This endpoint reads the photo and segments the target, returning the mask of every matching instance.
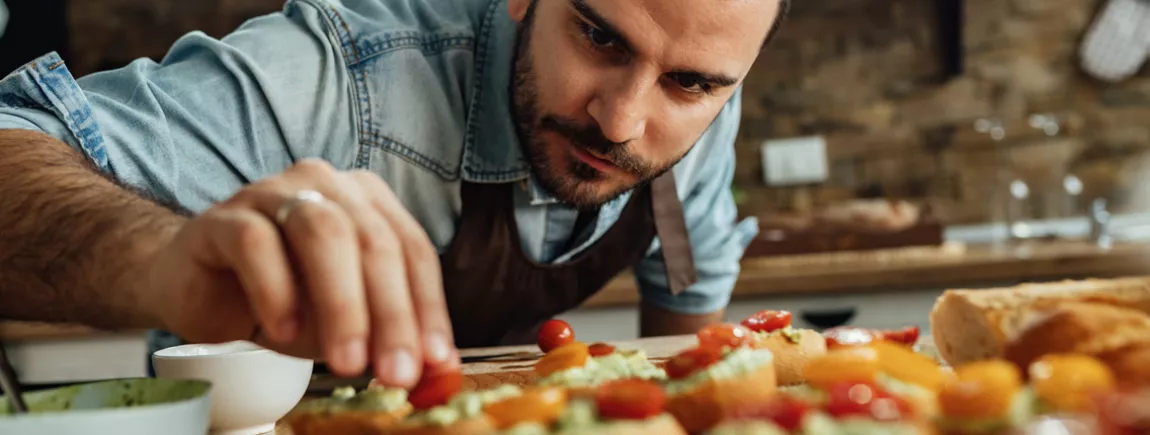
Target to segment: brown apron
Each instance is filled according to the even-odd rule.
[[[484,184],[463,182],[461,187],[462,203],[461,222],[451,246],[441,259],[446,297],[457,345],[461,348],[534,343],[536,331],[542,322],[580,305],[620,272],[638,263],[645,255],[657,234],[661,243],[671,293],[678,294],[697,279],[681,204],[677,195],[672,171],[635,190],[617,221],[602,237],[570,261],[559,264],[541,264],[529,259],[522,250],[514,213],[513,192],[517,183]]]

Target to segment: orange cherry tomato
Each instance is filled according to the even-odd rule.
[[[685,378],[698,371],[708,367],[721,359],[721,350],[711,347],[698,347],[681,352],[667,361],[664,367],[665,372],[670,379],[680,379]]]
[[[431,408],[445,404],[461,390],[463,385],[463,375],[458,369],[449,371],[435,372],[425,369],[418,383],[408,394],[408,401],[412,404],[413,408],[422,410]]]
[[[575,336],[572,328],[567,322],[557,319],[553,319],[547,321],[541,326],[537,335],[538,344],[541,350],[545,353],[564,345],[574,342]]]
[[[736,348],[749,345],[752,340],[750,330],[743,326],[731,324],[713,324],[705,327],[698,331],[697,336],[699,343],[699,347],[708,347],[717,349],[730,348]]]
[[[504,430],[521,423],[534,422],[549,424],[559,418],[565,407],[568,399],[566,390],[558,387],[533,387],[524,391],[522,395],[512,397],[487,405],[483,411],[491,418],[496,429]]]
[[[585,365],[590,356],[589,348],[586,344],[579,342],[574,342],[559,347],[547,353],[536,363],[534,368],[537,376],[544,377],[556,372],[575,367],[581,367]]]
[[[599,387],[596,393],[596,401],[600,416],[606,419],[630,419],[641,420],[656,416],[662,413],[666,400],[665,393],[661,387],[652,382],[638,379],[628,379],[609,382]]]
[[[943,416],[960,419],[995,419],[1004,417],[1008,414],[1016,394],[1022,387],[1021,373],[1015,365],[1004,360],[986,360],[963,365],[955,369],[954,377],[945,382],[939,394],[939,407]]]
[[[888,341],[877,341],[868,345],[878,352],[880,372],[904,382],[920,386],[934,392],[938,392],[948,377],[939,364],[927,357],[915,352],[907,346]]]
[[[1080,354],[1049,354],[1040,358],[1029,366],[1028,374],[1038,396],[1042,401],[1056,411],[1069,412],[1092,412],[1095,398],[1115,388],[1115,378],[1109,368],[1096,358]]]
[[[589,346],[589,352],[591,356],[596,357],[605,356],[614,353],[616,349],[615,346],[606,343],[598,342]]]
[[[879,353],[872,347],[846,347],[833,350],[808,362],[803,371],[804,376],[811,385],[827,391],[837,385],[845,383],[873,383],[880,371]]]
[[[755,332],[772,332],[776,330],[784,328],[792,324],[792,314],[787,311],[763,310],[748,317],[741,322],[742,325]]]

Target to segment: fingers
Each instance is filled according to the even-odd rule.
[[[376,379],[383,384],[396,387],[410,387],[415,385],[420,375],[423,350],[419,342],[419,327],[412,305],[409,277],[406,268],[405,252],[407,248],[401,241],[397,230],[372,203],[369,187],[361,183],[362,175],[351,175],[346,180],[341,191],[356,194],[342,202],[358,225],[363,278],[371,321],[371,347]]]
[[[453,341],[453,335],[444,295],[438,254],[422,227],[404,208],[389,188],[376,175],[365,172],[356,172],[351,175],[368,191],[373,192],[370,196],[374,208],[388,220],[402,247],[410,297],[418,323],[424,360],[433,365],[448,364],[458,357]]]
[[[199,222],[207,228],[208,237],[198,239],[197,243],[205,243],[205,249],[192,249],[198,253],[205,253],[201,259],[207,264],[219,266],[229,266],[237,275],[256,317],[266,334],[274,341],[289,342],[295,339],[300,329],[296,314],[297,302],[294,279],[288,264],[288,257],[277,227],[262,215],[250,210],[217,209],[206,214]]]

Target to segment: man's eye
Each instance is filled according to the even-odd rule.
[[[582,23],[583,31],[587,39],[594,45],[601,48],[607,48],[613,46],[618,40],[612,35],[605,32],[586,23]]]
[[[711,85],[701,78],[692,76],[682,75],[674,76],[674,80],[677,85],[688,92],[697,93],[710,93],[712,89]]]

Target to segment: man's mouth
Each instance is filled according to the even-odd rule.
[[[575,145],[569,144],[575,155],[579,160],[602,172],[612,172],[620,169],[615,164],[591,151]]]

